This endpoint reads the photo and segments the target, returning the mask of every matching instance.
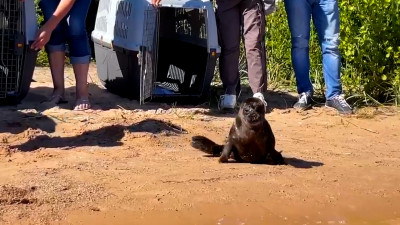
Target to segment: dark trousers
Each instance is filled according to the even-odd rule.
[[[219,36],[219,40],[221,47],[221,53],[219,62],[221,79],[226,90],[225,94],[239,94],[235,92],[239,81],[239,73],[238,69],[239,65],[240,45],[241,38],[243,35],[247,62],[249,83],[253,93],[265,91],[267,84],[266,61],[266,54],[264,41],[265,33],[265,16],[263,3],[259,0],[217,0],[218,9],[216,13]]]

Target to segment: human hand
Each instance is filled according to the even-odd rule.
[[[159,6],[159,5],[161,1],[162,0],[152,0],[152,4],[155,6]]]
[[[43,49],[46,44],[47,44],[50,39],[52,31],[45,26],[44,26],[38,30],[35,41],[32,43],[31,48],[32,49],[36,50]]]

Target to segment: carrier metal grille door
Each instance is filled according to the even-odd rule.
[[[158,50],[158,34],[159,18],[158,13],[160,11],[152,6],[145,10],[144,26],[143,39],[143,44],[141,52],[141,63],[140,90],[140,104],[143,104],[146,100],[150,100],[152,96],[154,85],[154,81],[156,81],[156,76],[157,72],[156,70],[157,66]]]
[[[0,0],[0,98],[5,98],[9,94],[11,95],[17,93],[19,88],[19,82],[23,58],[23,53],[19,50],[22,47],[17,45],[24,42],[23,25],[23,1],[17,0]]]

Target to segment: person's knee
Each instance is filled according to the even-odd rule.
[[[61,23],[53,30],[53,31],[50,37],[50,39],[46,45],[47,46],[46,50],[51,52],[52,51],[65,51],[65,44],[67,39],[66,37],[66,33]]]
[[[340,42],[338,37],[326,37],[322,42],[322,51],[325,52],[338,52],[339,50],[339,44]]]
[[[251,35],[245,37],[244,41],[246,52],[247,50],[252,51],[257,51],[262,50],[263,38],[264,37],[260,34],[255,34],[251,36]]]
[[[303,37],[292,37],[292,47],[295,48],[309,48],[309,39],[307,39]]]
[[[240,52],[240,46],[222,46],[222,50],[224,55],[228,55],[238,53]]]
[[[85,24],[84,20],[83,20],[79,18],[70,17],[68,22],[68,26],[69,36],[82,36],[87,35],[86,30]]]

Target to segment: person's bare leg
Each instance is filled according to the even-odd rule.
[[[90,108],[89,96],[88,89],[87,78],[88,76],[89,64],[74,64],[73,67],[75,75],[76,83],[76,105],[74,109],[75,110],[85,110]]]
[[[64,68],[65,56],[65,52],[61,51],[53,51],[55,52],[50,52],[48,56],[49,60],[50,68],[52,76],[53,86],[54,88],[50,101],[51,102],[56,104],[64,100],[65,87],[64,82]]]

